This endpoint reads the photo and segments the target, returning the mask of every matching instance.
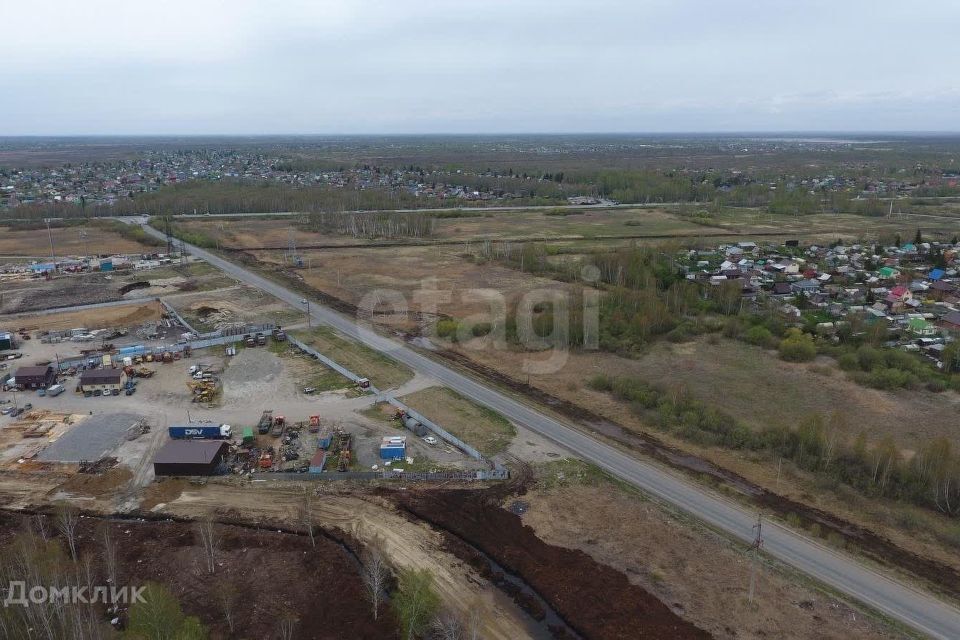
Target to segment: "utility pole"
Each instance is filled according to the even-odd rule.
[[[45,220],[47,228],[50,247],[51,253],[51,260],[53,264],[54,271],[57,271],[56,264],[56,257],[55,253],[54,246],[50,224],[50,219],[46,218]]]
[[[757,568],[760,550],[763,546],[762,531],[762,515],[758,512],[757,523],[751,528],[757,532],[751,548],[752,554],[750,582],[748,600],[751,605],[753,604],[755,592]]]

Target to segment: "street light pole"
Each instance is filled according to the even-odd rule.
[[[308,328],[312,328],[312,321],[310,309],[310,301],[305,299],[306,307],[307,318],[308,324]]]

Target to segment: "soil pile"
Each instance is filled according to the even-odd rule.
[[[496,495],[470,490],[435,491],[391,495],[401,508],[443,530],[449,538],[449,550],[473,565],[478,564],[482,557],[463,543],[472,545],[529,584],[571,628],[586,638],[620,639],[647,638],[655,640],[704,639],[712,636],[681,618],[651,594],[630,582],[623,573],[597,562],[583,552],[549,545],[538,538],[532,529],[522,524],[520,517],[500,507]]]

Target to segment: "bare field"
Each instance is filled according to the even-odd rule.
[[[448,431],[465,442],[475,447],[486,456],[496,455],[507,448],[516,434],[516,429],[505,418],[483,407],[477,405],[449,389],[441,387],[431,387],[400,398],[400,400],[416,411],[429,417]]]
[[[353,305],[371,305],[384,312],[390,310],[391,296],[401,295],[412,313],[431,312],[430,305],[436,303],[436,312],[458,318],[489,312],[489,303],[483,296],[496,292],[508,300],[513,300],[534,289],[563,289],[569,286],[550,279],[537,277],[495,264],[476,264],[454,247],[403,247],[371,249],[335,249],[304,253],[311,260],[309,269],[299,269],[295,272],[310,286]],[[414,322],[391,314],[377,316],[377,321],[386,324],[397,324],[406,329],[414,328]],[[257,257],[266,264],[281,264],[281,252],[258,252]]]
[[[149,247],[95,225],[86,225],[51,229],[55,253],[59,258],[72,255],[107,255],[143,252]],[[30,259],[49,260],[51,255],[50,242],[46,229],[22,230],[12,230],[3,226],[0,230],[0,259],[11,257]]]
[[[77,327],[102,328],[131,327],[150,321],[160,320],[162,309],[160,304],[154,301],[134,304],[60,313],[23,314],[4,317],[4,326],[12,328],[25,328],[32,331],[39,330],[65,330]]]
[[[631,581],[657,596],[677,613],[720,639],[799,638],[844,640],[850,638],[893,638],[900,637],[842,601],[798,584],[794,578],[766,565],[758,571],[755,605],[748,603],[750,561],[745,550],[644,498],[601,479],[576,477],[578,464],[563,462],[547,464],[545,475],[564,475],[562,480],[554,478],[523,496],[530,509],[521,518],[545,542],[583,551],[598,561],[624,572]]]
[[[256,324],[273,323],[283,326],[306,320],[303,313],[268,295],[257,289],[244,285],[239,285],[190,295],[183,295],[167,300],[197,331],[212,331],[226,325],[243,322]]]

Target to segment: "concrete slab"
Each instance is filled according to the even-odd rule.
[[[130,428],[144,417],[133,413],[108,413],[92,415],[75,425],[65,434],[46,448],[37,456],[38,460],[56,462],[78,462],[82,460],[96,460],[111,453],[120,443]]]

